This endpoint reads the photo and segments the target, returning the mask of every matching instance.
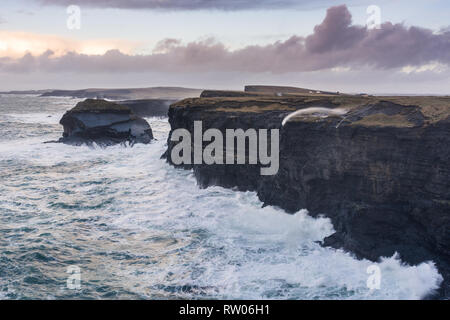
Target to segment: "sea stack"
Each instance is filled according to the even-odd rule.
[[[88,99],[80,102],[72,109],[66,112],[60,121],[64,128],[63,136],[58,142],[74,145],[81,145],[85,144],[90,145],[94,143],[101,146],[109,146],[127,142],[131,145],[138,143],[148,144],[153,138],[152,130],[148,122],[144,119],[138,116],[128,107],[115,103],[103,100]]]

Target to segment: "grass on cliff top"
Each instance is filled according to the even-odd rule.
[[[304,94],[300,95],[287,95],[279,97],[273,96],[218,97],[200,98],[191,98],[185,99],[170,106],[174,108],[181,107],[203,107],[207,111],[253,113],[272,111],[286,111],[299,109],[303,105],[316,106],[342,107],[349,110],[383,101],[387,101],[401,105],[408,106],[415,106],[419,107],[423,115],[427,118],[427,122],[432,123],[446,118],[450,116],[450,96],[441,97],[433,96],[367,96],[349,95]],[[378,123],[380,119],[371,119]]]
[[[244,107],[239,108],[235,108],[219,107],[214,109],[214,111],[225,112],[251,113],[258,113],[268,111],[296,111],[295,107],[290,107],[286,105],[274,104],[269,104],[271,105],[261,106],[255,105]]]
[[[389,116],[385,114],[372,114],[352,123],[352,125],[376,126],[385,127],[399,127],[401,128],[414,127],[414,123],[409,122],[407,118],[401,115],[397,115]]]
[[[225,107],[230,106],[231,109],[242,108],[243,110],[250,105],[255,106],[266,105],[270,104],[276,110],[277,106],[283,110],[287,106],[293,106],[301,104],[324,103],[331,103],[337,106],[344,103],[348,105],[359,105],[362,103],[367,103],[370,98],[355,96],[342,95],[342,96],[319,94],[306,94],[304,95],[287,95],[279,97],[271,95],[249,96],[237,96],[231,97],[227,96],[217,97],[188,98],[180,101],[172,105],[172,107],[209,107],[213,108],[218,107]]]
[[[125,113],[131,113],[131,109],[128,107],[112,102],[104,100],[98,99],[88,99],[78,103],[74,108],[69,111],[72,112],[104,112]]]
[[[450,116],[450,96],[397,96],[395,97],[378,97],[381,99],[393,102],[402,105],[417,106],[421,108],[421,111],[425,117],[427,117],[429,122],[435,122],[446,118]]]

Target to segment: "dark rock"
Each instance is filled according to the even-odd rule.
[[[382,256],[392,256],[395,252],[399,253],[403,261],[412,264],[433,260],[445,279],[438,297],[450,297],[450,99],[446,97],[373,97],[351,96],[316,96],[272,98],[267,97],[187,99],[173,105],[169,111],[169,120],[172,130],[183,127],[192,133],[194,120],[203,120],[203,129],[216,128],[225,133],[225,129],[280,128],[280,168],[275,176],[260,176],[259,165],[189,165],[181,167],[192,168],[200,187],[216,185],[244,190],[256,191],[263,204],[277,206],[291,213],[306,207],[312,216],[324,215],[330,218],[337,233],[325,239],[324,245],[351,251],[358,257],[376,261]],[[325,117],[313,114],[296,115],[282,127],[283,118],[294,111],[310,107],[345,108],[348,112],[343,116],[332,115]],[[166,155],[168,162],[174,144],[169,137]]]
[[[179,100],[155,99],[145,99],[143,100],[131,100],[121,101],[117,102],[117,103],[130,108],[133,113],[141,117],[167,117],[170,104],[171,105]]]
[[[64,129],[63,137],[58,141],[68,144],[75,145],[90,144],[95,143],[102,146],[107,146],[127,142],[132,145],[136,143],[149,143],[153,138],[152,130],[148,122],[133,113],[128,107],[103,100],[98,100],[88,99],[77,104],[76,107],[65,113],[60,122]]]

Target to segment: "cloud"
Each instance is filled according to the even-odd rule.
[[[106,39],[86,40],[82,41],[53,35],[45,35],[28,32],[6,31],[0,31],[0,57],[19,58],[28,53],[34,56],[39,56],[50,50],[53,52],[53,57],[57,56],[61,56],[70,52],[76,51],[83,54],[103,54],[110,50],[117,49],[125,53],[130,53],[140,44],[129,41],[113,39]]]
[[[75,2],[78,6],[84,6],[102,8],[142,9],[186,10],[196,10],[205,9],[226,10],[234,11],[236,10],[259,9],[277,9],[297,7],[319,7],[328,6],[334,2],[333,0],[79,0]],[[67,6],[75,3],[73,0],[37,0],[41,3],[48,5],[52,5]]]
[[[159,43],[152,54],[144,55],[135,55],[124,53],[118,50],[110,50],[103,54],[85,54],[73,51],[57,57],[53,52],[45,52],[39,55],[28,54],[19,59],[7,57],[0,59],[0,71],[67,71],[91,73],[102,72],[110,73],[141,72],[238,72],[256,73],[269,72],[276,74],[280,73],[314,71],[331,69],[338,70],[356,69],[367,67],[375,69],[388,69],[408,67],[420,67],[424,65],[450,65],[450,30],[434,34],[432,30],[416,27],[407,27],[402,24],[383,23],[380,30],[374,29],[370,30],[364,26],[353,25],[351,15],[346,6],[330,7],[323,22],[315,27],[313,33],[306,37],[293,36],[285,41],[280,41],[264,46],[250,46],[237,50],[229,50],[224,44],[211,39],[184,44],[174,39],[166,39]]]

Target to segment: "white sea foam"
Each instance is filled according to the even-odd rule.
[[[18,122],[22,123],[43,124],[59,124],[60,120],[64,113],[55,114],[41,113],[29,113],[25,114],[17,113],[9,113],[11,114],[6,114],[2,120],[3,121]]]

